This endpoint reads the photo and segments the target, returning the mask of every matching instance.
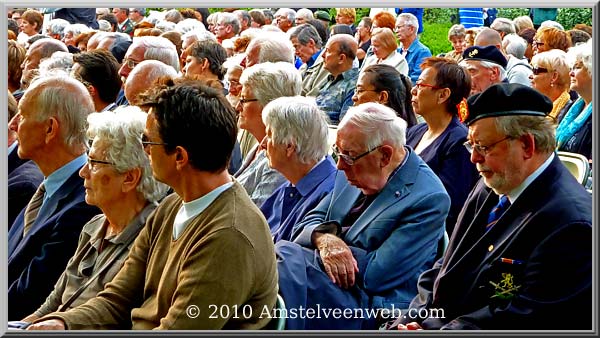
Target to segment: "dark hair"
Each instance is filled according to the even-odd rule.
[[[572,29],[566,32],[570,35],[571,43],[571,45],[574,46],[578,44],[579,43],[587,42],[591,37],[588,33],[582,30],[576,29]]]
[[[187,51],[187,55],[192,56],[200,60],[205,58],[208,59],[210,66],[210,71],[214,74],[218,76],[219,80],[223,80],[225,72],[222,66],[227,58],[227,53],[225,49],[219,43],[212,41],[197,41],[188,47]]]
[[[263,26],[265,23],[265,16],[261,10],[257,9],[253,9],[249,11],[249,14],[251,18],[251,20],[259,24],[259,26]]]
[[[331,29],[332,35],[341,34],[347,34],[353,36],[354,36],[351,27],[345,24],[336,24],[331,27]]]
[[[17,21],[11,18],[8,18],[7,25],[8,23],[8,30],[14,32],[16,37],[19,33],[19,27]]]
[[[321,21],[317,19],[310,19],[306,21],[306,24],[313,26],[316,30],[320,38],[321,38],[322,46],[325,46],[327,41],[329,38],[329,30],[325,26],[322,21]]]
[[[456,106],[464,99],[469,97],[471,89],[471,77],[467,70],[459,65],[455,60],[441,57],[430,57],[425,59],[421,65],[421,69],[433,68],[437,71],[434,85],[441,87],[450,89],[451,93],[449,98],[446,103],[448,112],[455,116],[458,116],[458,109]]]
[[[221,91],[207,86],[202,81],[198,81],[186,79],[175,82],[172,80],[157,90],[153,99],[148,104],[153,108],[158,126],[158,130],[163,142],[167,143],[165,150],[172,153],[177,146],[184,147],[188,154],[189,161],[193,167],[201,171],[218,172],[226,169],[237,138],[237,128],[235,112]]]
[[[532,44],[535,35],[537,31],[535,30],[537,29],[529,28],[525,28],[518,32],[518,34],[519,36],[526,40],[528,44]]]
[[[412,107],[411,100],[411,94],[412,84],[409,78],[399,72],[392,66],[384,64],[375,64],[366,67],[363,71],[365,74],[369,73],[374,75],[370,77],[371,83],[377,92],[388,91],[388,106],[396,111],[397,115],[407,122],[407,129],[418,123],[417,119]]]
[[[201,14],[201,22],[205,25],[203,26],[208,27],[207,19],[210,14],[208,8],[195,8],[195,11]]]
[[[113,14],[111,13],[107,13],[109,14],[105,14],[98,17],[98,20],[104,20],[110,23],[111,27],[111,31],[115,32],[117,29],[118,25],[118,21],[117,17]]]
[[[115,101],[122,85],[121,78],[119,74],[119,70],[120,66],[113,54],[106,50],[102,49],[98,49],[87,52],[84,52],[73,55],[73,62],[80,65],[78,76],[84,81],[89,83],[94,86],[98,92],[100,99],[105,102],[111,103]]]

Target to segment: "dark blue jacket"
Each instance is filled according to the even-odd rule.
[[[23,229],[24,209],[18,216],[9,232],[8,243],[8,320],[19,320],[32,313],[42,304],[53,289],[56,282],[74,253],[78,243],[78,239],[82,228],[93,216],[102,213],[98,208],[86,204],[83,180],[79,176],[77,171],[45,202],[27,235],[23,238]]]

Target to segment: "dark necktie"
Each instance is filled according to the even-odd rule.
[[[377,195],[377,194],[368,195],[360,194],[347,215],[342,222],[342,234],[345,234],[354,223],[370,205]]]
[[[44,184],[40,184],[40,185],[30,201],[26,209],[24,216],[24,236],[26,235],[35,221],[41,207],[42,206],[45,193],[46,192]]]
[[[489,231],[491,228],[508,208],[511,204],[507,196],[506,195],[502,195],[497,205],[493,208],[488,217],[488,223],[486,226],[486,231]]]

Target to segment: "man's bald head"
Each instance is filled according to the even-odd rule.
[[[502,51],[502,38],[500,34],[496,31],[490,28],[485,27],[477,35],[474,42],[474,45],[483,47],[491,45],[495,46]]]
[[[156,60],[144,60],[137,65],[131,72],[127,78],[124,89],[126,98],[131,105],[136,105],[140,104],[139,95],[143,92],[160,77],[167,76],[173,78],[177,77],[177,72],[173,67]]]

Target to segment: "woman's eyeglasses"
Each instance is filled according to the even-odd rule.
[[[533,74],[536,75],[543,73],[547,73],[549,72],[547,68],[539,67],[534,67],[532,70]]]

